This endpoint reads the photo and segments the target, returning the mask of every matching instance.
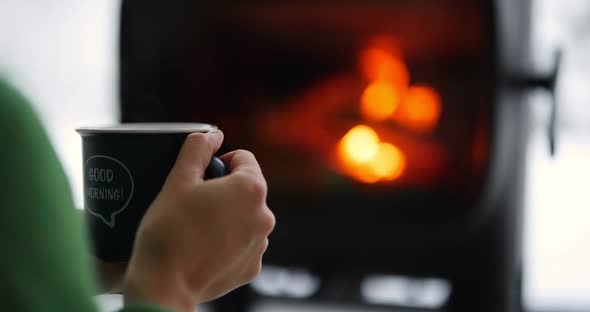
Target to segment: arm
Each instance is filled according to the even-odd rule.
[[[0,221],[2,254],[0,268],[2,301],[3,309],[17,311],[94,311],[95,307],[91,298],[94,293],[93,276],[89,269],[89,261],[85,247],[85,237],[72,202],[67,180],[45,133],[28,104],[19,94],[0,82],[0,143],[2,147],[0,155]]]
[[[67,180],[58,160],[40,123],[24,98],[0,80],[0,278],[0,311],[73,311],[84,312],[97,310],[92,298],[96,291],[94,277],[91,270],[91,261],[86,244],[85,232],[73,204]],[[151,306],[129,306],[125,311],[152,312],[164,310]]]

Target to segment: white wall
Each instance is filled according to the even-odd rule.
[[[526,305],[534,309],[563,311],[564,309],[584,311],[590,311],[590,57],[590,0],[537,0],[534,7],[532,52],[539,68],[550,68],[553,51],[559,46],[564,50],[563,61],[557,89],[559,120],[558,153],[554,159],[549,156],[545,131],[547,122],[547,94],[535,94],[531,100],[537,111],[535,124],[529,148],[526,202],[524,300]]]
[[[119,7],[119,0],[101,0],[97,1],[75,0],[0,0],[0,76],[7,78],[31,100],[42,119],[69,177],[77,206],[82,208],[82,172],[81,141],[73,128],[83,125],[105,124],[115,122],[118,118],[118,107],[116,91],[117,79],[117,59]]]

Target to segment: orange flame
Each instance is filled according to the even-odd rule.
[[[403,101],[396,111],[393,117],[395,121],[404,126],[419,132],[428,132],[434,129],[439,121],[442,109],[442,105],[440,97],[434,89],[428,86],[419,85],[421,86],[413,86],[408,89]]]
[[[407,67],[401,59],[381,48],[371,47],[361,52],[360,59],[360,64],[361,70],[366,79],[373,81],[387,81],[401,87],[409,85],[409,73]]]
[[[351,164],[363,164],[368,162],[376,156],[379,146],[379,138],[376,132],[370,127],[363,125],[358,125],[349,130],[345,136],[340,140],[340,148],[341,154],[346,163]]]
[[[401,93],[398,88],[391,84],[386,82],[373,82],[363,92],[361,99],[361,112],[365,118],[374,121],[381,121],[386,119],[392,115],[399,104],[401,100]]]
[[[382,180],[387,181],[391,181],[396,179],[402,175],[406,165],[405,157],[399,149],[390,143],[385,142],[381,142],[376,132],[371,128],[365,125],[358,125],[349,130],[340,141],[338,150],[340,159],[347,174],[364,183],[375,183]]]
[[[403,172],[405,168],[405,160],[404,156],[400,150],[392,144],[384,142],[381,142],[377,153],[370,163],[371,170],[382,179],[390,181],[398,178]]]

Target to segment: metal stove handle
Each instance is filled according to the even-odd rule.
[[[549,123],[548,122],[547,134],[549,145],[549,151],[551,156],[555,156],[556,152],[557,128],[557,119],[558,109],[555,89],[561,65],[562,52],[559,48],[555,53],[554,60],[554,66],[552,71],[545,75],[509,74],[506,77],[506,82],[512,87],[526,89],[541,88],[549,91],[551,97]]]

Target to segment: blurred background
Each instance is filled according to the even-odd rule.
[[[590,311],[590,200],[587,193],[590,171],[590,2],[584,0],[476,1],[368,1],[364,5],[333,1],[306,2],[224,1],[217,3],[174,1],[165,4],[149,1],[0,0],[0,74],[21,90],[34,104],[67,171],[78,208],[83,206],[80,137],[73,131],[76,126],[145,121],[203,121],[217,123],[226,133],[226,149],[238,147],[253,149],[261,160],[270,184],[269,201],[279,220],[268,257],[268,265],[255,283],[203,309],[225,311],[518,311],[522,303],[523,311]],[[121,304],[118,295],[98,296],[97,300],[107,312]]]

